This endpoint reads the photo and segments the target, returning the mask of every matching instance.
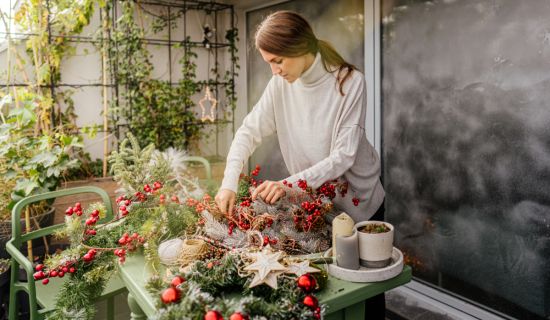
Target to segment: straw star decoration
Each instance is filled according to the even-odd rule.
[[[310,267],[309,261],[306,260],[302,262],[295,262],[291,263],[288,265],[286,273],[289,273],[296,274],[298,277],[307,273],[321,272],[320,271],[320,270],[316,268]]]
[[[206,86],[206,90],[205,95],[199,102],[200,108],[201,106],[202,114],[201,119],[203,122],[209,120],[213,122],[214,120],[215,122],[215,112],[217,104],[217,100],[212,96],[212,93],[209,87],[210,86]],[[208,108],[204,105],[208,102],[210,106],[209,114],[207,114],[206,108]]]
[[[273,288],[277,289],[277,276],[286,271],[286,267],[278,262],[283,253],[281,251],[271,252],[271,249],[268,247],[262,251],[250,255],[255,261],[243,268],[245,269],[243,270],[255,272],[255,275],[250,285],[252,287],[265,283]]]

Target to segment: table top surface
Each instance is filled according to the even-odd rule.
[[[329,276],[327,287],[322,291],[316,294],[320,302],[327,306],[327,313],[331,313],[347,307],[371,297],[405,284],[411,280],[412,276],[411,268],[405,264],[402,272],[396,277],[381,282],[371,283],[356,283],[342,280]],[[125,263],[120,266],[120,277],[133,297],[147,316],[152,316],[156,314],[157,310],[155,305],[158,298],[151,296],[145,288],[147,281],[153,274],[153,270],[147,266],[143,255],[137,254],[127,258]]]

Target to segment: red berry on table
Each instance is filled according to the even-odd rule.
[[[81,209],[81,204],[82,203],[78,202],[76,203],[75,204],[75,208],[77,209]]]
[[[67,273],[69,269],[67,267],[63,267],[62,270],[64,273]]]
[[[72,207],[70,207],[66,209],[65,214],[69,216],[71,216],[74,212]]]
[[[42,284],[47,285],[49,283],[49,279],[45,278],[47,279],[43,279],[42,282]]]
[[[39,272],[35,272],[33,275],[34,280],[40,280],[44,278],[45,276],[44,272],[42,271],[37,271]]]
[[[76,269],[73,267],[72,266],[69,270],[70,273],[72,273],[76,272]]]
[[[207,312],[204,317],[204,320],[223,320],[223,316],[217,311],[213,310],[211,310]]]
[[[318,306],[318,302],[317,298],[311,295],[308,295],[304,297],[303,301],[304,305],[313,309],[316,309]]]
[[[176,303],[180,300],[181,296],[181,291],[175,288],[171,287],[166,289],[161,293],[161,299],[164,304]]]
[[[61,270],[58,274],[59,279],[60,278],[64,277],[64,274],[66,274],[62,271]]]
[[[44,266],[43,264],[38,264],[37,266],[36,264],[35,270],[38,271],[42,271]]]
[[[183,277],[179,276],[175,276],[171,281],[171,286],[175,288],[176,287],[185,282],[185,279]]]
[[[51,272],[50,270],[49,276],[52,277],[57,277],[58,273],[56,270],[52,270]]]

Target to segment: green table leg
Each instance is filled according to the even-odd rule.
[[[128,295],[128,304],[131,311],[131,320],[146,320],[147,318],[145,314],[143,312],[141,308],[134,298],[130,292]]]
[[[369,318],[365,318],[365,304],[364,302],[360,302],[345,308],[344,312],[346,320],[363,319],[367,319]]]
[[[106,302],[107,302],[107,319],[110,320],[115,320],[114,317],[114,297],[109,297]]]

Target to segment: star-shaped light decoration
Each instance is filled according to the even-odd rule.
[[[199,102],[202,112],[201,120],[204,122],[208,120],[213,121],[211,122],[215,121],[215,112],[217,104],[218,101],[212,96],[212,93],[209,87],[210,86],[206,86],[206,90],[205,95]],[[205,104],[206,102],[210,102],[210,107],[209,114],[207,113]]]
[[[290,273],[295,274],[299,277],[307,273],[321,272],[320,271],[320,270],[316,268],[310,267],[310,264],[308,260],[304,260],[306,261],[298,262],[293,262],[288,264],[286,273]]]
[[[278,262],[284,253],[280,251],[272,252],[271,248],[268,245],[264,250],[248,255],[256,261],[244,267],[244,270],[254,272],[255,275],[250,285],[252,287],[265,283],[275,289],[277,288],[277,276],[286,271],[286,267]]]

